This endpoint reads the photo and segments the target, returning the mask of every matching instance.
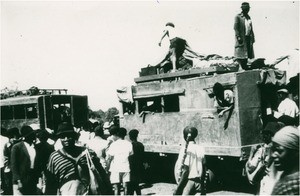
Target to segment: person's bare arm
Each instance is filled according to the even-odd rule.
[[[168,31],[166,30],[164,30],[163,34],[158,45],[161,46],[161,43],[165,36],[168,35]]]
[[[224,109],[220,112],[219,112],[218,116],[221,117],[225,114],[224,113],[232,109],[233,107],[233,105],[232,105],[228,107],[225,107],[221,108]]]

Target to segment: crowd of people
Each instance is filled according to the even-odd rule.
[[[59,124],[55,134],[46,129],[40,129],[33,125],[29,126],[15,127],[8,129],[1,128],[1,147],[0,151],[1,183],[2,195],[38,195],[42,194],[51,195],[120,195],[122,191],[124,195],[141,195],[140,185],[144,169],[144,145],[138,141],[139,130],[133,129],[128,132],[122,127],[106,124],[97,124],[97,126],[77,130],[68,121]],[[277,110],[267,109],[266,125],[261,131],[263,145],[254,146],[245,167],[245,173],[250,183],[256,187],[255,193],[261,195],[299,195],[300,176],[299,171],[299,123],[299,108],[295,101],[289,98],[289,90],[282,88],[277,91],[279,103]],[[173,195],[191,195],[199,192],[205,195],[207,176],[207,169],[204,149],[197,144],[198,130],[194,127],[188,126],[183,129],[183,137],[186,143],[180,150],[175,168],[178,185]],[[254,58],[253,44],[255,40],[251,18],[248,14],[250,7],[249,3],[244,2],[241,6],[242,12],[235,17],[234,27],[236,40],[235,45],[235,57],[240,65],[245,70],[249,69],[247,63],[248,59]],[[169,59],[172,65],[172,73],[177,69],[179,57],[183,55],[184,51],[199,56],[190,49],[185,39],[181,38],[176,34],[174,23],[168,23],[159,44],[167,36],[170,42],[169,52],[163,62]],[[234,94],[232,89],[226,89],[219,83],[215,83],[212,89],[219,118],[228,112],[227,118],[223,129],[227,129],[229,120],[234,108]],[[69,119],[69,108],[62,107],[57,109],[57,120]],[[140,115],[144,117],[149,111],[154,112],[163,106],[155,104],[144,108]],[[109,133],[109,137],[105,136],[104,132]]]
[[[124,195],[131,195],[135,193],[141,196],[141,190],[139,186],[142,178],[144,155],[144,147],[142,143],[138,141],[138,137],[139,131],[135,129],[129,131],[129,142],[125,137],[127,134],[127,129],[113,125],[104,129],[102,125],[95,126],[93,131],[89,132],[89,136],[86,141],[86,131],[77,131],[71,123],[64,122],[59,125],[55,135],[51,135],[48,130],[38,129],[34,124],[30,126],[24,125],[19,129],[15,127],[7,130],[3,128],[1,130],[1,145],[3,141],[1,152],[1,190],[3,195],[38,195],[42,194],[51,195],[84,195],[88,194],[95,195],[120,195],[122,190]],[[104,135],[105,129],[109,129],[110,137]]]

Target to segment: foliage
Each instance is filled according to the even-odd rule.
[[[109,122],[110,122],[114,120],[114,116],[118,114],[119,114],[119,112],[117,108],[115,107],[111,107],[113,108],[109,108],[107,112],[105,114],[105,120]]]
[[[100,124],[102,124],[107,121],[109,122],[113,121],[115,114],[116,116],[119,112],[117,108],[116,107],[113,107],[109,108],[105,113],[104,111],[100,109],[96,111],[93,111],[93,110],[89,108],[89,118],[95,119],[95,120],[99,121]]]

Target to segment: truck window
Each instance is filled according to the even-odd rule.
[[[1,120],[6,120],[13,119],[13,107],[11,106],[1,106]]]
[[[23,105],[15,105],[14,108],[14,119],[25,119],[25,106]]]
[[[163,97],[164,101],[164,111],[167,112],[178,112],[180,111],[179,102],[179,96],[177,95],[168,95]]]
[[[123,114],[130,114],[128,115],[133,114],[135,113],[135,104],[133,103],[127,103],[123,102],[122,104],[123,110]]]
[[[27,119],[32,119],[37,118],[37,105],[35,104],[29,104],[25,106],[26,110],[26,115]]]
[[[143,111],[147,111],[161,113],[162,111],[161,97],[153,97],[155,98],[151,97],[153,98],[141,99],[138,101],[139,113]]]

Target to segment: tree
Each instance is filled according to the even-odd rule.
[[[106,113],[105,111],[105,121],[112,122],[114,119],[115,115],[119,114],[119,112],[117,108],[116,107],[112,107],[108,109]]]

